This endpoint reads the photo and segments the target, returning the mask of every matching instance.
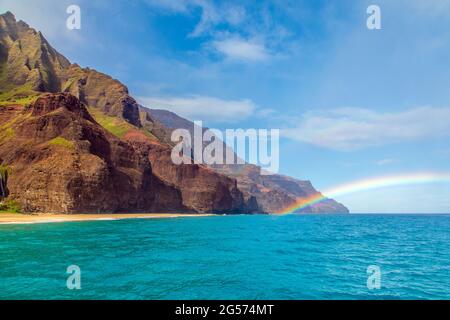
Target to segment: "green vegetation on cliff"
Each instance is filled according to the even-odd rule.
[[[123,138],[129,131],[135,129],[135,127],[123,120],[115,116],[111,116],[106,114],[99,110],[89,106],[88,111],[101,126],[114,135],[119,138]]]
[[[31,89],[30,85],[25,85],[13,89],[6,92],[0,92],[0,106],[4,105],[17,104],[24,105],[33,103],[37,99],[41,93],[35,91]]]
[[[62,137],[57,137],[49,141],[49,143],[50,145],[59,146],[69,149],[74,149],[74,147],[75,147],[73,142],[66,139]]]
[[[15,133],[13,128],[4,126],[0,126],[0,141],[2,141],[10,139],[13,137]]]
[[[155,136],[146,129],[140,129],[134,126],[123,119],[116,116],[107,115],[102,111],[96,108],[92,107],[88,107],[88,111],[97,122],[105,129],[117,137],[123,139],[127,134],[131,134],[136,131],[141,133],[151,140],[157,140]]]
[[[14,126],[15,124],[19,123],[30,116],[29,114],[21,114],[11,119],[7,122],[3,123],[0,124],[0,142],[2,142],[6,141],[15,137],[15,133]]]
[[[21,213],[21,208],[19,204],[16,201],[9,199],[4,200],[6,201],[0,202],[0,214],[3,213]]]

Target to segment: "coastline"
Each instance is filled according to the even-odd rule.
[[[68,222],[91,221],[108,221],[113,220],[136,219],[150,219],[167,218],[190,217],[200,217],[213,216],[213,214],[169,214],[159,213],[137,214],[29,214],[7,213],[0,213],[0,225],[29,224],[49,223]]]

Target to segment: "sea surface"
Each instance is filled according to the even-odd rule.
[[[54,223],[27,225],[0,225],[0,299],[450,299],[450,215],[310,215],[260,216],[216,216],[206,217]],[[66,283],[69,276],[66,272],[69,265],[79,265],[81,290],[68,290]],[[368,289],[368,266],[375,266],[381,270],[380,289]]]

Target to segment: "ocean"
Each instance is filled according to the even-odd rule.
[[[296,215],[282,216],[221,216],[156,219],[140,219],[0,226],[0,299],[450,299],[450,215]],[[67,283],[69,266],[78,266],[81,273],[79,279],[80,289],[68,290]],[[381,272],[377,276],[379,287],[367,286],[374,266]]]

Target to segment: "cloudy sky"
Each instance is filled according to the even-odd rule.
[[[125,83],[141,103],[149,107],[167,108],[191,120],[203,120],[207,126],[217,128],[280,128],[282,134],[280,159],[281,173],[312,181],[317,188],[324,190],[356,180],[385,175],[434,171],[450,173],[450,0],[307,1],[301,0],[223,1],[201,0],[134,0],[128,1],[0,0],[0,12],[9,10],[35,28],[41,30],[53,46],[72,61],[109,74]],[[351,194],[338,198],[354,212],[450,212],[450,185],[443,183],[426,184],[387,188]],[[82,15],[82,30],[68,30],[65,26],[67,17],[66,8],[72,4],[80,5]],[[381,7],[382,30],[368,30],[366,26],[367,8],[372,3]]]

